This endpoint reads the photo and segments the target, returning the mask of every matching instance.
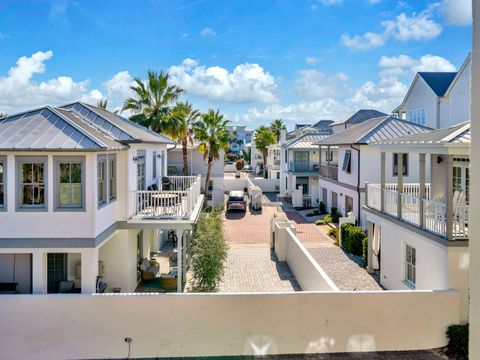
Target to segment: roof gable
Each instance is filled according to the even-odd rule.
[[[437,96],[444,96],[445,93],[454,79],[458,72],[420,72],[418,73],[427,84],[433,91]]]
[[[388,115],[380,111],[378,111],[374,109],[361,109],[348,118],[340,121],[336,123],[332,124],[333,126],[343,124],[350,126],[352,125],[359,124],[370,119],[376,118]]]

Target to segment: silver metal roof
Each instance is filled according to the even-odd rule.
[[[282,147],[290,149],[315,149],[319,146],[313,144],[319,141],[330,136],[323,133],[306,133],[286,143]]]
[[[104,109],[81,102],[76,102],[62,106],[62,108],[71,110],[88,122],[93,126],[106,133],[113,138],[124,143],[135,142],[158,143],[175,144],[175,142],[169,138],[163,135],[157,133],[117,114],[112,113]]]
[[[40,108],[13,115],[0,120],[0,150],[97,150],[120,149],[124,146],[103,134],[84,127],[87,124],[82,124],[78,118],[75,122],[64,113],[52,107],[47,106]]]
[[[384,140],[393,139],[404,136],[431,131],[430,128],[412,123],[392,116],[385,116],[377,118],[371,119],[347,128],[339,133],[329,136],[320,141],[316,142],[316,145],[334,145],[357,144],[368,144]]]
[[[469,144],[471,135],[470,130],[470,122],[462,123],[448,128],[444,128],[422,133],[379,141],[375,142],[376,145],[411,145],[454,144]]]

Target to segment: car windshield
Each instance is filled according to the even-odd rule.
[[[229,201],[242,201],[244,200],[242,196],[230,196],[229,199]]]

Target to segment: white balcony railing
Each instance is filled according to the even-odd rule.
[[[386,184],[383,190],[379,184],[367,184],[367,206],[374,209],[398,218],[398,201],[401,200],[401,220],[422,228],[437,235],[446,237],[447,233],[447,217],[446,204],[442,201],[430,199],[430,184],[426,184],[425,189],[425,199],[420,199],[420,188],[419,184],[404,184],[404,191],[399,194],[397,190],[397,184]],[[454,203],[453,208],[452,231],[451,238],[456,239],[468,239],[468,204]],[[421,212],[421,204],[423,204],[423,216]],[[382,191],[383,193],[383,207],[382,204]]]
[[[173,219],[178,220],[190,218],[201,196],[201,176],[171,176],[163,179],[169,181],[164,183],[163,190],[141,190],[132,192],[132,197],[134,204],[134,211],[129,220],[136,221],[150,219]]]

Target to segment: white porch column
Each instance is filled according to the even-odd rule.
[[[470,149],[471,177],[471,184],[480,184],[480,100],[480,59],[480,0],[473,0],[473,38],[471,88],[471,145]],[[469,276],[470,292],[469,339],[480,339],[480,241],[473,241],[480,238],[480,226],[471,226],[469,230],[469,237],[474,240],[469,242]],[[475,222],[480,218],[480,193],[472,189],[469,204],[469,211],[470,221]],[[480,359],[480,341],[469,341],[469,359]]]
[[[419,183],[420,189],[419,196],[420,194],[419,209],[419,226],[423,228],[424,224],[424,203],[423,201],[426,197],[425,181],[426,173],[425,175],[426,170],[425,163],[426,154],[425,153],[421,153],[420,155],[419,153]]]
[[[397,216],[400,220],[402,217],[402,208],[401,195],[403,192],[403,158],[404,154],[402,153],[398,153],[397,158],[397,164],[398,164],[397,168],[398,172],[397,177],[397,194],[398,198],[397,203]]]
[[[453,240],[453,159],[452,155],[445,155],[445,195],[446,217],[446,234],[445,238],[448,240]]]
[[[184,253],[183,244],[183,236],[180,236],[180,237],[177,242],[177,291],[178,293],[182,293],[183,289],[182,285],[183,281],[183,251]],[[180,234],[177,234],[177,238],[178,236]]]
[[[89,248],[81,251],[81,290],[82,294],[89,294],[96,293],[96,284],[98,273],[98,249],[94,248]]]
[[[47,253],[39,250],[34,250],[32,254],[32,294],[47,294]]]
[[[380,194],[381,212],[384,212],[385,208],[384,203],[384,195],[385,181],[385,177],[386,171],[385,173],[386,163],[386,154],[385,152],[381,152],[381,162],[380,167],[381,165],[380,178],[380,188],[381,186]]]

